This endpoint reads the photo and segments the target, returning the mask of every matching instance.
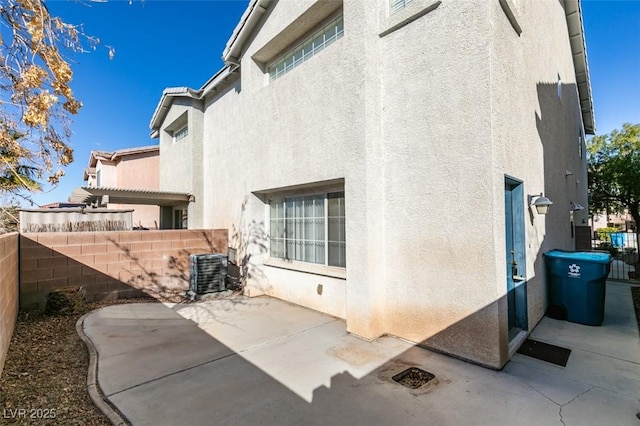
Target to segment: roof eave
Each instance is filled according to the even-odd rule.
[[[215,74],[204,84],[200,90],[202,99],[204,97],[219,87],[226,82],[229,77],[233,74],[233,70],[231,66],[225,66]]]
[[[572,53],[577,86],[585,133],[593,135],[596,131],[595,118],[590,80],[582,15],[581,4],[580,0],[565,2],[565,10]]]
[[[271,4],[273,0],[251,0],[227,43],[222,55],[222,58],[225,64],[238,66],[240,58],[240,53],[245,43],[253,32],[261,18]]]
[[[192,89],[187,87],[170,87],[163,90],[163,93],[159,102],[154,112],[149,125],[153,135],[153,131],[158,130],[167,113],[170,108],[174,98],[179,97],[183,97],[195,99],[200,99],[201,91]]]
[[[115,161],[119,158],[131,155],[141,154],[146,153],[155,152],[159,152],[159,145],[151,145],[153,146],[148,146],[131,148],[127,148],[119,150],[114,151],[111,157],[111,161]]]

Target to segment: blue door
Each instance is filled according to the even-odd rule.
[[[505,177],[505,225],[506,247],[506,263],[508,318],[509,340],[516,336],[521,330],[527,330],[528,324],[526,298],[526,271],[525,266],[526,262],[525,251],[525,216],[523,187],[522,182],[512,178]]]

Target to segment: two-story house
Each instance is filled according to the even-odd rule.
[[[594,133],[594,120],[580,6],[578,1],[475,0],[251,0],[222,54],[226,65],[199,89],[166,88],[151,121],[152,136],[160,140],[160,190],[192,193],[196,200],[188,205],[188,227],[229,228],[231,250],[242,268],[247,295],[268,294],[345,319],[348,332],[370,340],[387,333],[496,369],[503,366],[544,314],[547,305],[543,253],[551,248],[574,249],[574,225],[586,218],[586,212],[572,207],[587,205],[584,133]],[[549,200],[553,203],[547,214],[541,213]]]
[[[157,191],[159,187],[159,146],[149,146],[123,149],[112,151],[91,151],[88,167],[84,169],[83,178],[87,188],[102,188],[122,190],[146,190]],[[103,203],[100,197],[100,205],[112,209],[133,209],[132,218],[132,223],[134,227],[153,229],[159,229],[159,207],[155,205],[133,204],[122,204],[110,202],[107,194]]]

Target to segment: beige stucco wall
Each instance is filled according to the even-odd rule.
[[[117,160],[116,167],[116,187],[126,189],[136,189],[159,190],[159,165],[160,159],[158,151],[123,156]],[[126,209],[133,209],[132,220],[133,226],[137,227],[141,226],[150,229],[158,229],[159,225],[159,207],[150,205],[116,204],[109,203],[109,208]]]
[[[534,212],[526,219],[527,259],[527,299],[529,330],[533,329],[544,314],[546,307],[546,291],[543,253],[554,248],[574,250],[576,240],[571,237],[570,202],[581,204],[586,210],[575,212],[575,225],[585,225],[587,218],[587,176],[584,145],[581,159],[579,145],[582,123],[570,46],[562,2],[546,0],[531,4],[527,2],[512,2],[515,16],[523,31],[519,37],[507,19],[497,1],[492,6],[494,19],[491,54],[491,102],[494,157],[494,204],[499,207],[503,201],[500,190],[503,186],[505,174],[523,180],[525,194],[538,194],[542,192],[554,202],[547,216],[541,216]],[[504,260],[505,246],[503,216],[496,214],[494,218],[495,238],[496,273],[499,293],[504,295],[505,269],[499,262]],[[506,338],[506,330],[503,326],[500,337]],[[558,78],[562,88],[558,91]],[[566,177],[567,170],[573,174]]]
[[[125,156],[121,157],[117,163],[117,187],[125,189],[140,189],[157,190],[159,187],[159,153],[155,151]]]
[[[366,225],[370,212],[366,206],[368,193],[363,142],[366,122],[362,71],[364,63],[360,53],[363,43],[359,34],[365,30],[360,20],[365,19],[363,3],[349,5],[354,9],[349,14],[345,13],[345,28],[349,26],[351,33],[279,80],[268,84],[268,78],[251,56],[314,1],[278,2],[242,59],[242,80],[209,97],[205,104],[204,163],[212,166],[203,170],[208,187],[204,199],[205,223],[229,224],[230,245],[241,248],[243,255],[250,255],[251,268],[248,290],[251,294],[265,293],[286,296],[287,300],[344,318],[347,313],[346,280],[354,286],[369,279],[367,250],[357,248],[374,228]],[[268,225],[264,202],[252,194],[253,192],[323,181],[343,178],[347,201],[347,216],[358,219],[347,221],[346,236],[353,235],[353,249],[349,254],[347,274],[360,279],[344,279],[284,270],[264,265],[268,243],[266,239]],[[323,285],[323,295],[317,293],[317,285]],[[368,298],[361,298],[361,305],[368,305]],[[306,103],[313,99],[315,109]],[[368,288],[376,288],[372,281]]]
[[[264,66],[252,58],[297,17],[317,2],[280,0],[266,15],[267,19],[245,48],[239,75],[205,99],[202,138],[205,192],[195,203],[202,212],[203,226],[229,228],[229,243],[246,262],[247,292],[252,295],[266,293],[346,319],[349,332],[371,339],[387,332],[491,367],[501,367],[508,358],[504,217],[504,175],[523,179],[526,193],[545,192],[555,203],[550,216],[527,222],[530,329],[545,310],[541,252],[548,248],[571,248],[568,221],[569,200],[586,206],[584,164],[577,156],[577,134],[580,118],[574,90],[570,90],[573,73],[565,19],[560,2],[548,0],[522,11],[524,34],[518,38],[497,1],[446,0],[430,12],[388,35],[380,35],[400,21],[435,5],[433,0],[415,0],[399,15],[387,17],[387,1],[344,1],[344,37],[276,81],[270,82]],[[347,261],[345,276],[297,271],[271,266],[268,257],[268,199],[270,190],[339,179],[344,181],[346,208]],[[568,85],[561,102],[554,103],[543,83],[558,73]],[[165,126],[185,111],[185,104],[173,102]],[[579,183],[565,179],[565,169],[571,170]],[[160,167],[175,167],[177,155]]]
[[[190,193],[195,196],[196,203],[189,203],[188,210],[189,229],[201,228],[203,221],[203,180],[205,164],[203,160],[203,136],[202,102],[192,99],[175,99],[171,108],[163,122],[159,134],[160,158],[160,168],[159,183],[162,191]],[[179,119],[187,112],[187,123],[189,131],[186,137],[174,143],[172,135],[164,129]]]
[[[426,16],[382,38],[384,115],[382,129],[385,146],[385,228],[388,260],[386,278],[386,331],[399,336],[487,364],[495,361],[498,346],[497,329],[500,318],[494,303],[498,297],[494,264],[493,218],[495,206],[490,201],[494,190],[491,178],[490,64],[491,22],[488,2],[446,1]],[[455,334],[455,341],[450,341],[447,334]]]
[[[114,188],[117,184],[117,174],[115,162],[98,159],[96,165],[96,177],[99,171],[100,173],[100,187]],[[96,184],[97,186],[97,179]]]

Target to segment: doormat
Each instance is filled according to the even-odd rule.
[[[524,355],[565,367],[572,350],[530,339],[526,339],[517,352]]]

